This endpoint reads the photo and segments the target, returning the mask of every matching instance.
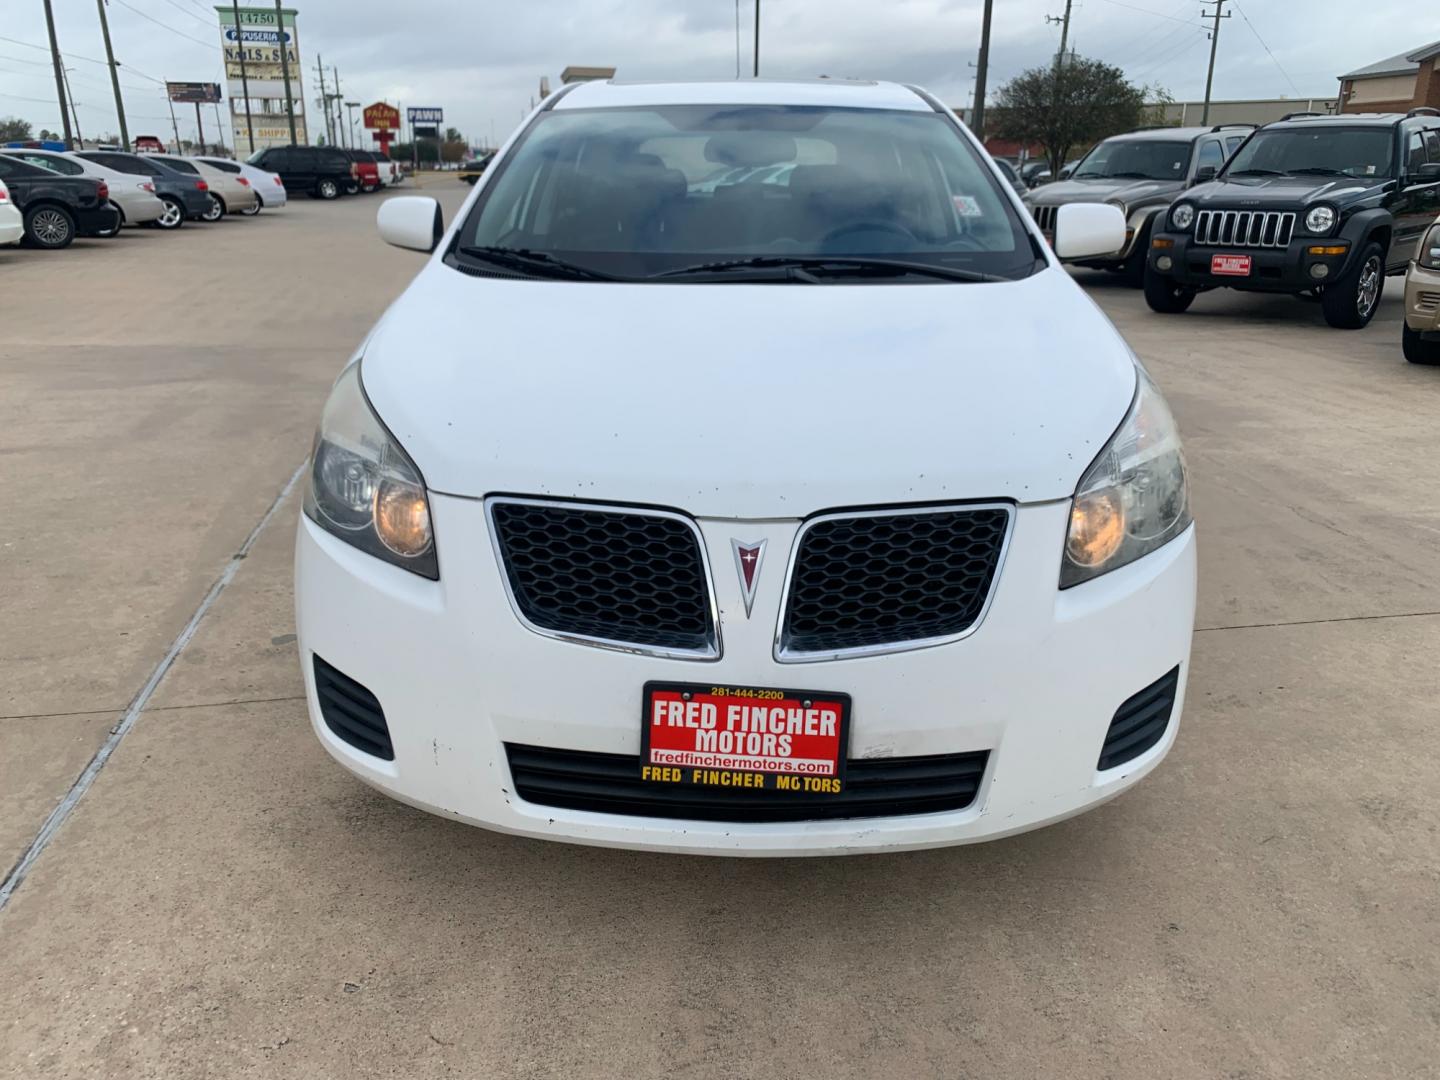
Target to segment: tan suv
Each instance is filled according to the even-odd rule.
[[[1403,331],[1403,348],[1406,359],[1415,364],[1440,365],[1440,218],[1424,236],[1408,269],[1405,287],[1405,319]]]

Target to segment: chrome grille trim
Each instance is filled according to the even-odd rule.
[[[1294,235],[1297,213],[1284,211],[1200,210],[1196,215],[1194,230],[1194,242],[1201,246],[1286,248]]]
[[[1038,205],[1031,208],[1032,217],[1043,232],[1054,232],[1056,218],[1059,206],[1049,205]]]

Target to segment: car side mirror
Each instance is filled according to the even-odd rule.
[[[1194,180],[1195,185],[1213,180],[1218,171],[1216,167],[1212,165],[1206,165],[1197,169]]]
[[[1440,163],[1432,162],[1419,165],[1415,178],[1418,182],[1429,183],[1440,181]]]
[[[425,252],[433,252],[444,234],[443,214],[438,201],[431,197],[415,196],[394,196],[382,203],[377,213],[377,228],[383,240],[394,246]]]
[[[1103,256],[1118,253],[1125,245],[1126,221],[1124,213],[1115,205],[1096,203],[1071,203],[1059,207],[1056,217],[1053,246],[1056,254],[1063,259],[1073,259]]]

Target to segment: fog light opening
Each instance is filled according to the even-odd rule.
[[[1329,267],[1324,264],[1316,264],[1311,266],[1309,272],[1312,279],[1321,280],[1329,276]]]
[[[1167,255],[1157,257],[1156,264],[1157,269],[1161,271],[1170,271],[1173,267],[1173,259]]]

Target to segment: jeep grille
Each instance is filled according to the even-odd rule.
[[[1275,212],[1220,210],[1202,210],[1197,213],[1195,225],[1195,244],[1207,246],[1283,248],[1288,246],[1294,232],[1296,216],[1295,212]]]

